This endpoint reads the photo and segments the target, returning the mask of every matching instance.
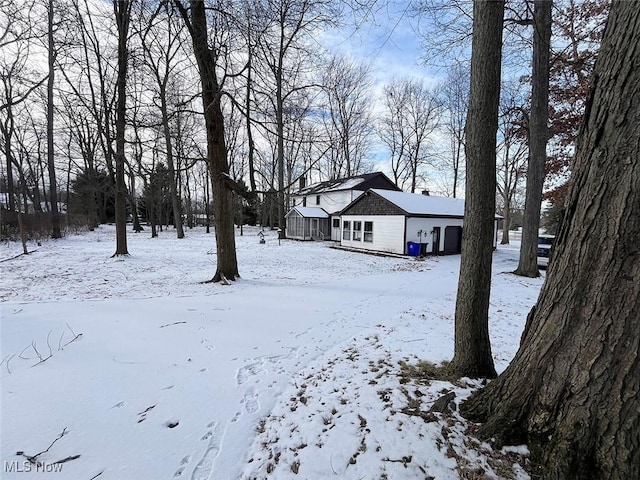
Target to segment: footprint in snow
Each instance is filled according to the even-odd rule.
[[[203,436],[203,440],[207,437],[208,443],[205,452],[192,473],[191,480],[208,480],[211,476],[215,459],[220,453],[224,432],[220,432],[219,426],[216,422],[212,422],[206,427],[211,429]]]
[[[183,474],[191,459],[191,455],[186,455],[181,461],[180,466],[176,471],[173,476],[173,478],[178,478],[182,477]]]
[[[245,410],[250,414],[256,413],[260,408],[258,400],[258,396],[253,389],[249,389],[245,394],[242,401],[244,404]]]

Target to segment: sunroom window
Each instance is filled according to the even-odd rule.
[[[350,240],[351,238],[351,230],[350,221],[344,221],[343,224],[343,240]]]
[[[369,243],[373,242],[373,222],[368,221],[364,221],[364,242],[369,242]]]
[[[362,222],[360,221],[354,221],[353,224],[353,241],[361,241],[362,239]]]

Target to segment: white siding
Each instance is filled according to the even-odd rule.
[[[439,251],[444,251],[445,227],[450,226],[463,226],[463,219],[429,218],[420,218],[412,217],[407,219],[407,227],[405,243],[410,242],[423,243],[428,242],[429,246],[427,251],[432,252],[432,237],[431,233],[434,227],[441,227]],[[494,230],[493,247],[497,248],[497,220],[494,223]],[[423,230],[422,241],[418,236],[418,230]]]
[[[352,190],[345,190],[341,191],[337,191],[306,195],[306,207],[318,207],[322,208],[330,214],[340,211],[352,202],[356,198],[364,192]],[[299,206],[303,205],[303,196],[292,195],[292,200],[295,200],[295,205]],[[316,197],[320,195],[320,203],[316,204]]]
[[[342,221],[349,221],[353,232],[353,221],[362,221],[362,231],[364,239],[364,222],[369,221],[373,222],[373,242],[355,241],[341,239],[341,245],[347,247],[352,247],[375,251],[404,254],[406,246],[404,240],[405,216],[399,216],[353,215],[343,215]]]
[[[407,219],[407,229],[405,242],[428,243],[428,252],[432,252],[433,241],[431,232],[433,231],[434,227],[440,227],[441,229],[439,249],[440,253],[444,251],[445,232],[445,227],[450,226],[463,227],[463,219],[429,218],[420,218],[412,217]],[[423,231],[422,239],[420,240],[418,233],[419,229]]]

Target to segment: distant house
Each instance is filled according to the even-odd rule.
[[[400,254],[415,253],[416,244],[421,254],[460,254],[464,214],[464,200],[434,196],[376,189],[371,189],[354,200],[340,212],[342,233],[340,242],[342,246],[367,250]],[[497,245],[497,221],[502,217],[496,216],[494,220],[494,249]],[[408,242],[413,242],[414,253],[409,251]]]
[[[339,212],[366,191],[372,188],[382,190],[401,191],[387,176],[380,172],[377,172],[321,182],[306,186],[304,182],[304,176],[300,178],[300,189],[291,195],[293,207],[286,215],[286,232],[288,238],[303,240],[322,239],[340,241],[341,237],[341,224]]]

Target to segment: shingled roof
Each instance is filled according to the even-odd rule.
[[[388,177],[381,172],[376,172],[372,173],[364,174],[349,177],[315,183],[299,190],[292,195],[300,196],[317,194],[336,191],[351,190],[365,191],[371,188],[380,188],[387,185],[391,189],[399,190]]]

